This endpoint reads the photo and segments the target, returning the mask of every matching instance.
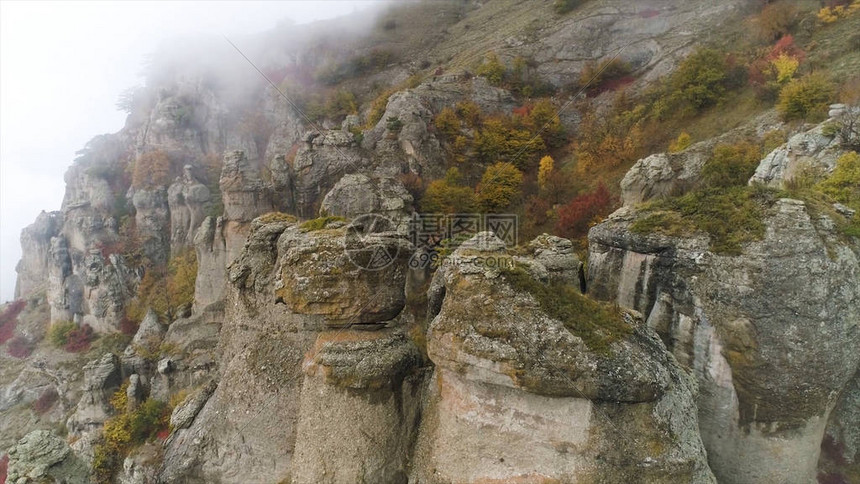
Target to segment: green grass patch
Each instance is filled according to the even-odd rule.
[[[764,218],[766,210],[778,199],[778,191],[757,186],[734,186],[699,189],[679,197],[650,202],[642,207],[645,216],[635,221],[631,227],[632,232],[641,234],[660,233],[673,236],[689,235],[697,231],[706,232],[710,237],[710,249],[716,253],[728,255],[739,255],[742,251],[742,244],[763,239],[765,232]]]
[[[344,222],[348,221],[345,218],[337,216],[323,216],[315,219],[309,220],[301,224],[300,229],[305,232],[315,231],[325,229],[330,223],[337,222]]]
[[[281,222],[288,223],[292,223],[297,221],[296,217],[292,215],[280,212],[270,212],[265,214],[264,214],[257,218],[257,221],[262,224],[281,223]]]
[[[611,343],[621,339],[632,332],[632,328],[625,322],[619,308],[595,301],[582,294],[572,286],[560,283],[544,284],[536,280],[520,265],[502,271],[503,278],[516,290],[529,293],[536,299],[542,311],[552,318],[561,321],[567,329],[582,339],[588,348],[599,354],[609,354]]]

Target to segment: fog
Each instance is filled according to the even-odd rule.
[[[382,5],[378,1],[203,2],[0,2],[0,302],[13,298],[16,273],[15,266],[21,255],[19,240],[21,229],[33,222],[40,211],[59,210],[64,192],[63,174],[79,150],[95,135],[118,131],[123,125],[126,114],[116,108],[117,99],[127,88],[143,84],[142,69],[148,54],[182,37],[197,36],[241,38],[252,33],[346,15]]]

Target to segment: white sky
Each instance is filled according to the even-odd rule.
[[[14,269],[21,254],[19,239],[21,229],[33,222],[40,211],[59,210],[64,192],[63,175],[78,151],[95,135],[119,131],[126,116],[115,107],[119,94],[127,88],[144,83],[140,73],[145,54],[154,51],[160,41],[179,35],[202,33],[236,36],[268,30],[286,17],[300,23],[345,15],[378,1],[205,2],[201,1],[181,2],[154,1],[150,2],[0,2],[0,302],[13,298],[16,273]]]

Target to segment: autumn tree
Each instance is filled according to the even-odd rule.
[[[554,159],[548,155],[541,158],[539,163],[538,178],[538,185],[541,190],[545,189],[549,178],[554,170]]]
[[[476,190],[476,197],[479,207],[486,212],[496,213],[506,209],[512,205],[522,194],[521,188],[523,180],[523,173],[512,164],[505,162],[497,162],[486,169]]]
[[[463,186],[460,172],[455,168],[450,168],[447,172],[445,178],[433,181],[429,184],[424,192],[420,205],[422,210],[427,213],[471,213],[475,211],[476,203],[473,189],[467,186]]]
[[[132,186],[137,189],[147,189],[165,185],[169,182],[170,177],[171,165],[170,159],[167,153],[162,150],[155,150],[140,155],[135,162],[133,167],[132,182]]]
[[[605,185],[601,182],[594,191],[580,195],[558,209],[558,219],[556,225],[556,232],[564,237],[575,239],[587,235],[589,228],[600,221],[600,219],[611,211],[613,203],[612,197]]]
[[[453,109],[446,107],[436,116],[434,122],[437,132],[444,136],[444,137],[451,138],[455,137],[460,131],[460,121]]]

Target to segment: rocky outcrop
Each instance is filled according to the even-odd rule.
[[[706,236],[679,238],[658,235],[637,235],[629,229],[637,214],[629,208],[621,209],[589,233],[588,292],[594,296],[642,312],[682,365],[694,372],[700,384],[699,424],[712,470],[722,483],[814,481],[819,450],[829,413],[860,362],[855,350],[860,337],[856,327],[860,310],[858,247],[840,237],[829,217],[815,213],[798,200],[783,199],[774,204],[764,220],[767,228],[763,240],[747,243],[738,257],[710,253]]]
[[[222,167],[222,171],[219,183],[224,207],[223,224],[224,241],[226,249],[226,263],[229,264],[238,255],[247,236],[250,228],[248,223],[256,217],[274,210],[271,191],[260,179],[258,171],[252,166],[243,151],[231,151],[225,153]]]
[[[28,434],[8,451],[9,459],[7,481],[16,484],[25,484],[45,482],[89,482],[89,472],[87,466],[77,458],[63,438],[48,430],[37,430]]]
[[[131,189],[129,197],[135,209],[135,215],[136,229],[144,256],[157,265],[162,265],[167,263],[169,255],[170,241],[170,213],[168,203],[166,187],[158,187]]]
[[[845,151],[842,138],[835,133],[827,133],[828,125],[835,121],[830,120],[820,124],[809,131],[799,133],[790,138],[787,143],[777,148],[766,156],[759,165],[749,183],[758,183],[778,188],[783,188],[785,183],[806,172],[826,174],[832,172],[836,165],[836,161]]]
[[[47,283],[49,271],[51,239],[59,234],[63,224],[62,212],[53,212],[47,213],[42,210],[35,222],[22,231],[20,239],[21,246],[28,249],[22,253],[22,257],[16,268],[18,275],[16,282],[15,299],[21,299],[42,291],[47,291],[48,287]]]
[[[191,165],[186,165],[182,177],[169,186],[167,193],[170,214],[171,242],[171,251],[191,246],[193,243],[196,230],[201,224],[206,216],[210,196],[209,189],[194,177]]]
[[[392,264],[377,271],[361,270],[354,261],[366,261],[368,249],[357,241],[350,243],[342,223],[318,230],[305,230],[290,217],[268,215],[251,222],[251,232],[240,256],[230,266],[225,320],[219,335],[220,384],[186,428],[175,431],[167,448],[160,478],[164,481],[209,482],[279,482],[291,474],[312,479],[320,469],[343,463],[345,469],[358,469],[353,464],[345,465],[346,456],[329,453],[341,447],[317,448],[316,442],[305,440],[303,455],[326,455],[334,459],[307,469],[307,474],[296,473],[293,463],[303,409],[315,407],[308,418],[319,418],[319,408],[333,403],[323,396],[340,399],[339,407],[347,410],[370,393],[344,389],[320,379],[327,371],[304,376],[303,360],[322,366],[367,376],[356,382],[402,381],[404,377],[398,372],[377,374],[375,368],[384,368],[386,364],[404,367],[401,342],[371,345],[376,349],[391,348],[391,356],[381,361],[368,359],[368,367],[343,368],[336,359],[351,356],[337,345],[331,348],[320,342],[321,353],[332,360],[314,360],[312,350],[321,332],[332,326],[353,325],[374,329],[396,317],[403,305],[406,255],[392,258]],[[404,397],[401,390],[388,390],[379,397],[388,402],[377,410],[377,421],[392,423],[389,414]],[[407,243],[399,235],[367,234],[378,246],[398,248]],[[360,436],[357,430],[343,429],[343,435]],[[366,343],[358,342],[358,346],[345,346],[358,350]],[[340,393],[357,392],[355,397]],[[302,386],[308,380],[308,393]],[[358,416],[348,418],[359,422]]]
[[[226,240],[224,229],[224,220],[221,216],[216,218],[210,216],[203,220],[194,237],[194,247],[196,252],[198,269],[195,285],[194,299],[195,311],[222,300],[226,283],[226,267],[227,263]]]
[[[420,366],[421,357],[416,347],[399,331],[374,332],[347,330],[322,332],[303,363],[304,380],[302,384],[296,440],[291,476],[293,483],[356,482],[406,483],[411,452],[417,431],[421,405],[421,374],[414,371]]]
[[[546,311],[536,297],[508,279],[510,271],[520,270],[499,243],[457,249],[445,271],[445,297],[440,311],[431,324],[427,340],[429,356],[436,366],[416,455],[416,478],[423,482],[577,482],[581,480],[600,482],[713,482],[698,433],[695,406],[695,385],[667,352],[655,334],[630,314],[615,313],[619,331],[626,331],[601,350],[594,346],[594,334],[571,329]],[[495,269],[490,269],[478,259],[493,257],[500,259]],[[544,284],[526,275],[537,286]]]
[[[100,436],[102,427],[113,411],[109,402],[112,395],[122,383],[122,370],[119,358],[115,355],[109,353],[97,360],[92,361],[83,367],[84,373],[81,398],[74,412],[66,423],[70,435],[78,439],[72,446],[77,454],[87,460],[92,460],[92,449],[96,439]]]
[[[366,215],[388,218],[398,230],[406,233],[412,209],[413,198],[400,181],[393,177],[373,178],[363,174],[349,174],[342,177],[326,195],[322,201],[321,212],[331,215],[344,217],[350,219],[356,218]]]

